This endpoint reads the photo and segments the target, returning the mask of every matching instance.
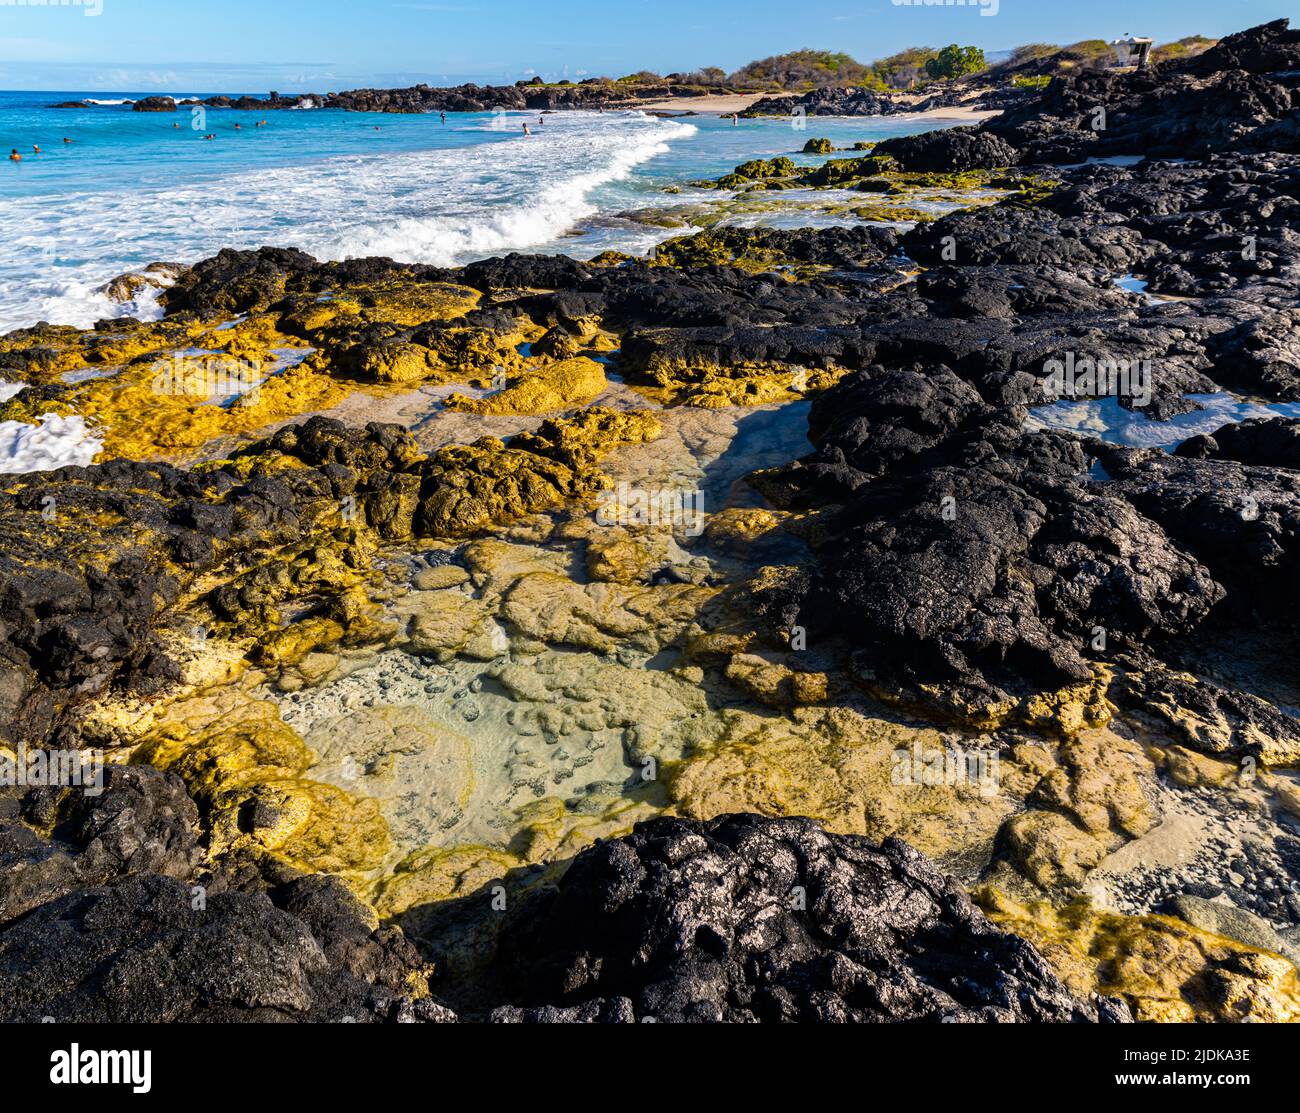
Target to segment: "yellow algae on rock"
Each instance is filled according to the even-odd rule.
[[[211,849],[214,854],[230,852],[263,852],[288,865],[309,872],[350,873],[365,872],[381,866],[388,844],[388,827],[375,800],[357,798],[332,785],[303,780],[283,781],[262,780],[245,790],[234,790],[218,794],[211,804]]]
[[[400,282],[387,286],[348,289],[347,296],[358,308],[359,315],[366,319],[408,326],[420,325],[434,320],[445,321],[462,317],[477,307],[482,295],[474,288],[448,283]]]
[[[1018,871],[1043,889],[1058,889],[1078,886],[1105,857],[1111,848],[1110,842],[1084,829],[1070,818],[1055,812],[1034,810],[1021,813],[1008,820],[1000,834],[1002,853]]]
[[[771,707],[782,709],[822,702],[827,698],[829,679],[825,673],[796,670],[781,662],[770,660],[758,654],[736,654],[728,663],[725,674],[728,679],[757,700]]]
[[[1241,766],[1233,761],[1218,760],[1181,746],[1174,745],[1160,752],[1163,769],[1174,783],[1192,788],[1211,787],[1222,789],[1230,787],[1240,779],[1242,772]]]
[[[63,397],[52,401],[16,399],[0,408],[0,419],[32,423],[48,412],[81,415],[104,442],[104,455],[146,460],[197,448],[218,437],[256,432],[280,420],[331,406],[349,394],[350,388],[328,377],[310,361],[278,371],[273,360],[264,365],[242,362],[220,355],[167,359],[156,364],[138,364],[109,379],[89,380],[69,387]]]
[[[19,330],[0,337],[0,353],[11,356],[9,363],[16,376],[29,383],[47,383],[64,374],[88,368],[107,369],[137,361],[150,354],[161,355],[166,349],[187,346],[205,327],[202,323],[190,321],[162,321],[145,323],[124,318],[103,330],[82,330],[69,326],[38,325],[34,328]]]
[[[1018,719],[1039,733],[1066,738],[1070,738],[1086,730],[1103,726],[1111,720],[1113,711],[1105,695],[1111,672],[1103,667],[1096,667],[1092,679],[1083,684],[1029,697],[1018,711]]]
[[[444,403],[448,409],[484,415],[518,414],[523,415],[552,413],[587,405],[607,389],[608,383],[603,365],[589,358],[580,357],[565,359],[530,370],[505,389],[483,398],[473,399],[457,394],[450,395]]]
[[[742,555],[749,554],[766,541],[781,533],[780,528],[785,517],[767,508],[724,508],[711,516],[705,528],[703,536],[710,546],[720,552]]]
[[[584,801],[586,812],[575,812],[563,801],[552,797],[537,801],[517,810],[514,817],[520,825],[511,843],[526,864],[538,864],[570,859],[600,840],[619,838],[629,834],[636,824],[662,814],[662,800],[658,799],[654,787],[650,786],[640,794],[644,799],[628,795],[589,795]]]
[[[475,786],[470,740],[463,734],[446,729],[414,706],[382,706],[360,709],[316,723],[307,734],[307,741],[319,759],[311,770],[312,775],[381,803],[397,825],[429,826],[424,841],[431,841],[436,828],[450,828],[461,817]],[[417,809],[425,817],[417,822],[414,817]],[[412,786],[419,788],[413,800]]]
[[[344,626],[333,619],[324,617],[311,617],[292,623],[283,629],[272,632],[256,647],[254,656],[259,664],[271,667],[285,667],[299,665],[307,655],[322,646],[332,646],[341,641],[346,633]]]
[[[1034,884],[1048,890],[1076,887],[1110,853],[1125,842],[1149,832],[1156,819],[1151,801],[1154,788],[1154,762],[1139,745],[1103,729],[1087,731],[1059,746],[1053,758],[1042,753],[1043,763],[1051,762],[1025,798],[1030,810],[1009,819],[999,837],[1002,856]]]
[[[987,861],[998,829],[1015,803],[996,791],[996,777],[922,783],[923,777],[899,778],[900,762],[910,762],[915,754],[942,753],[950,748],[940,733],[873,718],[845,706],[823,709],[799,708],[781,718],[740,711],[722,711],[723,732],[698,742],[670,772],[669,787],[673,809],[692,818],[707,819],[728,813],[751,812],[772,816],[802,815],[817,819],[836,833],[864,835],[876,840],[896,835],[925,853],[942,857],[960,855]]]
[[[1085,997],[1093,992],[1126,999],[1139,1022],[1229,1021],[1290,1022],[1300,1020],[1300,988],[1295,967],[1286,959],[1204,931],[1175,918],[1157,915],[1129,916],[1095,909],[1080,900],[1058,908],[1043,900],[1021,905],[996,889],[986,886],[973,895],[993,923],[1030,941],[1074,992]]]
[[[493,526],[553,508],[567,499],[591,496],[609,484],[607,478],[595,468],[597,461],[618,446],[654,440],[663,430],[650,414],[593,408],[568,418],[548,420],[535,432],[514,437],[508,444],[495,437],[485,437],[471,445],[448,446],[433,453],[423,470],[425,480],[415,527],[422,536],[437,538],[467,537]]]
[[[211,833],[212,853],[243,852],[269,855],[291,867],[313,872],[362,872],[380,865],[388,845],[387,827],[374,800],[360,800],[334,786],[310,780],[305,775],[315,755],[279,715],[276,705],[227,689],[215,695],[177,701],[154,722],[149,735],[131,756],[133,761],[178,774],[196,799]]]
[[[520,859],[500,849],[481,846],[468,846],[449,849],[426,849],[415,852],[402,861],[390,876],[378,885],[374,903],[381,916],[390,917],[400,915],[422,905],[464,897],[503,879],[508,872],[521,866]]]
[[[421,569],[412,576],[412,585],[417,591],[430,592],[463,586],[469,578],[468,571],[456,565],[443,565]]]
[[[563,575],[539,572],[521,577],[506,594],[500,615],[528,638],[551,645],[566,645],[607,653],[621,646],[632,646],[651,653],[675,639],[694,622],[701,607],[717,593],[713,589],[677,584],[645,589],[608,583],[578,584]]]
[[[1098,835],[1112,832],[1132,838],[1146,833],[1154,823],[1151,803],[1143,790],[1142,777],[1150,783],[1154,770],[1151,761],[1139,746],[1107,730],[1087,732],[1061,745],[1057,753],[1058,766],[1046,774],[1030,796],[1031,805],[1069,813],[1087,831]]]
[[[418,344],[407,342],[396,342],[377,345],[364,349],[347,368],[367,380],[379,383],[404,384],[422,381],[432,377],[437,368],[430,350]]]
[[[302,774],[312,763],[312,755],[299,736],[281,720],[276,704],[252,699],[235,688],[171,704],[152,727],[151,735],[133,755],[133,759],[182,776],[194,795],[208,799],[229,788],[248,786],[264,779],[291,779]]]
[[[409,622],[403,646],[409,652],[431,657],[444,664],[464,652],[472,641],[483,635],[490,637],[494,608],[455,589],[418,592],[402,602],[398,613]]]
[[[302,346],[302,341],[282,332],[279,327],[280,320],[277,314],[259,313],[231,322],[227,322],[194,333],[192,340],[195,347],[218,351],[237,358],[267,362],[269,354],[279,350],[301,349],[304,355],[311,351]]]
[[[592,538],[587,544],[585,565],[588,576],[594,580],[625,584],[646,583],[653,573],[665,564],[667,544],[661,534],[637,535],[619,527],[606,530],[609,536]]]
[[[825,391],[850,372],[846,368],[810,369],[783,364],[745,364],[727,365],[690,362],[656,352],[645,367],[628,373],[628,385],[661,403],[711,409],[754,406],[799,400],[807,395]]]

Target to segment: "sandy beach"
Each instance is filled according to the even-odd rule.
[[[724,116],[745,111],[769,94],[740,94],[686,98],[669,98],[645,103],[638,106],[642,111],[679,113],[712,114]],[[900,118],[950,120],[974,124],[997,114],[997,112],[979,110],[963,106],[955,106],[913,113],[900,114]]]
[[[723,115],[742,112],[763,98],[764,94],[743,94],[696,97],[672,97],[648,102],[637,106],[646,111],[668,111],[686,113],[690,112]]]

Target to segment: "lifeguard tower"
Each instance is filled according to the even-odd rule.
[[[1120,66],[1135,66],[1139,70],[1145,69],[1149,62],[1149,57],[1154,41],[1150,38],[1133,36],[1127,33],[1125,37],[1113,40],[1110,44],[1115,52]]]

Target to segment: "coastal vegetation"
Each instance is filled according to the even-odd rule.
[[[325,262],[293,248],[234,249],[166,271],[157,320],[24,328],[0,337],[1,421],[84,418],[104,444],[93,463],[0,481],[0,756],[71,746],[108,755],[103,794],[0,784],[0,1015],[15,1020],[713,1021],[1300,1021],[1300,686],[1292,664],[1300,618],[1300,438],[1297,327],[1300,171],[1290,74],[1300,67],[1300,38],[1281,20],[1144,75],[1091,68],[1095,47],[1033,49],[1013,76],[1052,88],[972,127],[899,135],[851,152],[803,135],[717,179],[676,185],[672,203],[619,218],[672,235],[644,257],[511,254],[443,268],[371,257]],[[1092,379],[1062,400],[1043,373],[1074,357],[1150,364],[1144,399]],[[852,218],[824,228],[740,224],[791,193],[836,203]],[[802,51],[784,80],[850,72],[850,59]],[[160,272],[146,270],[104,288],[124,300]],[[1114,128],[1094,130],[1080,105],[1111,104]]]

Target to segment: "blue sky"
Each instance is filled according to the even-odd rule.
[[[1193,33],[1220,35],[1281,16],[1300,17],[1300,0],[984,0],[999,10],[984,16],[979,7],[898,5],[891,0],[536,0],[44,0],[0,0],[0,88],[137,91],[327,91],[366,85],[512,81],[538,73],[549,79],[620,74],[644,67],[662,72],[716,64],[730,71],[753,59],[805,46],[843,50],[866,62],[910,45],[975,44],[993,51],[1034,41],[1067,42],[1132,32],[1166,40]]]

